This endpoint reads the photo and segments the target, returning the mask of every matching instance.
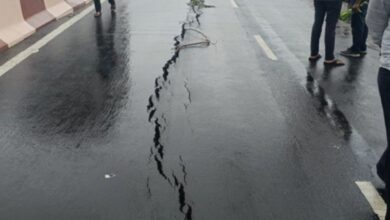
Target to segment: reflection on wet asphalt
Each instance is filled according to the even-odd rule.
[[[130,96],[132,92],[130,62],[130,50],[129,9],[127,4],[122,4],[117,16],[111,16],[108,12],[100,19],[95,19],[91,13],[40,50],[0,79],[0,128],[1,164],[0,172],[4,179],[0,183],[0,197],[5,201],[0,208],[0,219],[116,219],[131,218],[134,209],[142,210],[142,205],[133,205],[124,194],[128,191],[129,176],[139,176],[140,165],[136,163],[129,146],[136,147],[140,134],[126,122],[130,117],[126,110],[131,104]],[[129,130],[135,130],[125,137],[121,134]],[[133,167],[130,171],[125,172],[124,167]],[[132,189],[141,188],[136,184],[132,184]]]
[[[115,38],[114,40],[116,25],[116,16],[114,13],[111,17],[110,23],[108,25],[109,27],[106,35],[103,32],[103,26],[101,17],[96,19],[96,40],[98,52],[99,59],[97,72],[101,75],[103,79],[108,79],[111,75],[112,69],[117,65],[118,61],[117,55],[115,49]]]
[[[18,108],[20,118],[26,123],[25,129],[30,129],[30,132],[49,135],[62,134],[75,134],[87,132],[95,136],[105,135],[110,128],[115,122],[118,114],[126,101],[128,90],[128,71],[127,66],[122,64],[130,62],[127,54],[122,50],[120,56],[117,55],[115,45],[115,33],[116,22],[114,16],[106,25],[106,29],[104,29],[102,20],[96,19],[96,51],[92,47],[90,52],[87,52],[88,59],[76,60],[80,58],[71,59],[74,62],[67,66],[55,65],[48,64],[45,70],[51,73],[58,73],[55,82],[49,82],[34,89],[33,93],[29,94],[20,102],[27,107]],[[96,70],[90,68],[85,62],[91,62],[96,63]],[[127,48],[127,41],[122,41],[119,48]],[[54,52],[53,56],[57,56]],[[116,65],[120,63],[123,65]]]
[[[350,60],[350,61],[347,68],[347,73],[345,77],[345,81],[348,83],[354,83],[358,78],[360,74],[364,74],[362,72],[362,67],[363,63],[361,59],[357,59],[353,60]]]
[[[311,70],[316,67],[311,66],[308,71],[306,87],[307,91],[315,98],[318,104],[317,108],[322,114],[326,116],[332,125],[335,129],[340,131],[344,139],[348,141],[352,133],[352,129],[348,121],[343,112],[339,110],[337,106],[325,92],[324,90],[313,77],[311,74]],[[323,76],[329,75],[329,69],[325,68]]]
[[[354,147],[368,144],[378,137],[363,129],[375,125],[378,119],[369,120],[358,111],[370,112],[377,104],[369,101],[373,96],[372,81],[367,72],[374,68],[370,64],[376,57],[369,54],[365,60],[350,60],[345,69],[325,69],[319,64],[306,67],[307,30],[311,25],[306,16],[312,13],[310,0],[272,1],[236,0],[240,8],[232,9],[230,1],[214,0],[202,12],[180,0],[159,1],[151,0],[118,1],[117,15],[111,15],[106,2],[102,18],[94,18],[92,13],[1,78],[0,86],[0,197],[4,201],[0,207],[0,219],[24,220],[67,219],[163,219],[218,219],[365,220],[373,218],[370,209],[353,182],[357,180],[370,180],[372,176],[369,163],[355,154]],[[255,34],[261,34],[280,59],[272,63],[252,41]],[[346,28],[339,30],[341,36],[348,37]],[[278,32],[267,36],[273,28]]]

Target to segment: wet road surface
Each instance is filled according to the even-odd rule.
[[[130,2],[119,0],[117,16],[110,16],[106,4],[102,19],[96,19],[90,14],[0,78],[0,195],[2,202],[0,209],[0,219],[272,219],[363,220],[374,219],[371,208],[355,184],[359,180],[378,182],[372,166],[385,145],[383,119],[375,82],[378,52],[372,48],[364,59],[348,61],[346,68],[323,69],[321,64],[310,66],[306,62],[313,11],[309,0],[273,1],[236,0],[237,9],[228,1],[217,0],[205,2],[216,8],[205,8],[196,14],[185,2],[174,0],[165,1],[135,0]],[[349,45],[350,37],[347,25],[339,24],[337,48],[343,49]],[[270,60],[256,42],[254,35],[261,35],[279,59]],[[0,63],[20,50],[22,46],[7,51],[0,59]],[[207,44],[203,35],[188,28],[200,29],[212,43]],[[182,46],[202,42],[192,48]]]

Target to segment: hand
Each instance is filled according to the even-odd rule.
[[[360,8],[360,4],[359,3],[355,3],[352,7],[353,12],[357,12],[355,13],[361,12]]]

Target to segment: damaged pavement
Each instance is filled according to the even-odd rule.
[[[117,15],[104,12],[101,18],[94,18],[92,12],[0,78],[0,197],[4,199],[0,209],[0,219],[188,219],[212,219],[367,220],[376,218],[370,206],[356,185],[355,181],[371,181],[378,187],[383,187],[375,175],[375,162],[385,146],[384,128],[375,81],[378,53],[376,48],[370,47],[368,55],[362,60],[350,60],[345,69],[324,69],[321,65],[311,66],[306,62],[313,11],[310,0],[272,1],[238,0],[233,2],[216,0],[182,2],[177,0],[161,1],[142,0],[118,1]],[[347,24],[340,23],[338,30],[338,48],[343,49],[350,43],[350,31]],[[0,65],[4,63],[34,40],[30,40],[1,54]],[[270,59],[258,43],[255,36],[261,36],[273,52],[276,59]],[[52,25],[41,31],[48,32],[56,27]]]

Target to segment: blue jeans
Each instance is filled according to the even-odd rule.
[[[367,49],[366,43],[368,35],[368,28],[365,20],[367,12],[368,6],[367,4],[361,6],[361,12],[355,12],[352,14],[351,23],[353,39],[353,44],[351,48],[350,47],[351,51],[356,52],[366,51]]]
[[[326,16],[325,40],[325,60],[334,60],[335,36],[335,32],[337,23],[339,18],[342,5],[342,0],[328,1],[314,0],[315,14],[315,19],[312,30],[311,39],[311,56],[319,55],[319,46],[322,29],[323,24]]]
[[[100,0],[94,0],[95,8],[96,12],[101,12],[101,4]],[[115,6],[115,0],[109,0],[109,3],[113,6]]]

